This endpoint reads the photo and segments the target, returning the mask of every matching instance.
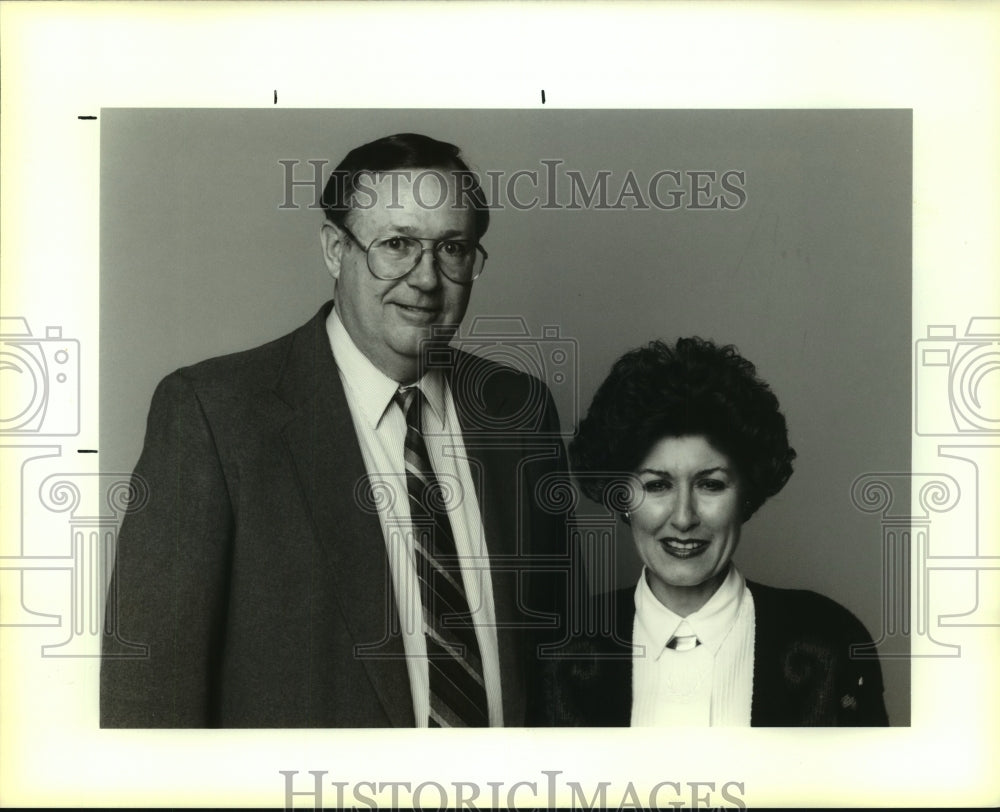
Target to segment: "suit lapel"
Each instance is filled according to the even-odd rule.
[[[366,485],[366,470],[349,409],[325,329],[325,320],[330,308],[329,302],[311,322],[296,332],[276,393],[294,410],[283,431],[311,517],[339,606],[356,646],[353,656],[360,659],[393,725],[414,726],[412,700],[402,641],[398,631],[398,618],[383,535],[377,512],[363,510],[356,495]]]
[[[516,558],[519,554],[516,506],[519,498],[513,485],[517,471],[510,467],[512,439],[489,430],[497,425],[499,415],[504,414],[507,393],[494,387],[477,387],[476,357],[450,348],[452,358],[448,368],[448,378],[461,429],[483,523],[488,554],[491,562],[490,572],[494,603],[501,677],[504,723],[508,726],[523,726],[525,715],[523,629],[524,620],[516,603],[519,573]]]

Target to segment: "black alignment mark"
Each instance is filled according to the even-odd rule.
[[[546,101],[545,96],[545,92],[543,88],[541,91],[541,101],[544,105]]]
[[[86,454],[94,454],[98,453],[98,449],[77,449],[77,453]]]
[[[78,116],[79,121],[80,120],[96,120],[97,118],[96,116],[90,115],[82,115]]]
[[[277,92],[275,88],[274,93],[274,104],[277,104]]]

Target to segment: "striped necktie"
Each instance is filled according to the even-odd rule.
[[[489,726],[488,706],[479,646],[463,583],[460,563],[450,522],[443,503],[441,487],[433,471],[423,438],[421,417],[424,398],[418,387],[400,387],[394,398],[404,413],[407,427],[404,449],[404,459],[410,510],[414,531],[414,550],[423,610],[423,629],[426,641],[429,672],[430,700],[429,727]]]

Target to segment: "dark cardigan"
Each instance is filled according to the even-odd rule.
[[[843,606],[815,592],[774,588],[748,581],[755,612],[754,653],[751,726],[880,726],[888,724],[878,659],[853,659],[850,654],[852,644],[871,644],[871,638],[864,626]],[[581,636],[571,640],[550,658],[540,687],[542,700],[535,724],[557,726],[630,726],[632,699],[632,635],[634,616],[634,586],[600,596],[592,607],[594,618],[611,618],[615,634]]]

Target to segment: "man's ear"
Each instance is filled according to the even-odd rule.
[[[329,273],[335,281],[339,278],[342,254],[344,249],[344,242],[347,238],[341,229],[329,220],[325,220],[322,226],[320,235],[323,257]]]

